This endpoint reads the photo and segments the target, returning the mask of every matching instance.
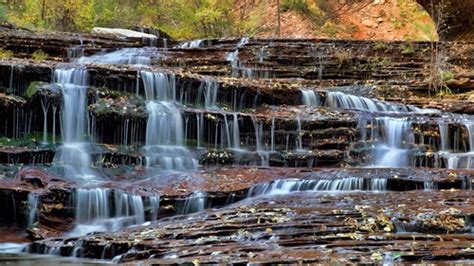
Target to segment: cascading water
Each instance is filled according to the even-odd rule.
[[[180,107],[176,100],[176,88],[174,76],[163,73],[158,73],[145,71],[141,71],[147,102],[148,119],[146,133],[146,144],[144,148],[147,166],[159,166],[168,170],[176,170],[195,169],[197,166],[197,162],[190,151],[184,147],[184,125]]]
[[[119,230],[126,226],[140,224],[146,222],[145,213],[149,212],[152,221],[157,219],[158,215],[159,201],[159,196],[149,196],[146,204],[141,196],[129,194],[121,190],[114,189],[94,188],[85,188],[81,189],[76,189],[75,194],[76,226],[70,234],[72,236],[77,236],[84,235],[91,232],[102,232]]]
[[[28,208],[27,226],[32,226],[38,219],[38,209],[39,197],[38,195],[33,193],[29,193],[28,196],[28,202],[27,200]]]
[[[397,118],[383,117],[378,120],[384,131],[384,142],[378,145],[375,151],[376,157],[376,166],[389,167],[405,167],[409,165],[410,157],[409,144],[413,142],[413,135],[411,132],[411,122],[406,118]]]
[[[86,133],[87,123],[87,102],[88,74],[87,70],[78,68],[72,68],[68,69],[56,69],[54,73],[54,81],[60,86],[62,93],[63,103],[61,111],[61,125],[63,145],[58,150],[53,161],[63,164],[65,171],[66,177],[72,178],[84,178],[89,179],[95,176],[90,167],[92,163],[91,158],[88,152],[88,144],[84,142]]]
[[[278,180],[268,183],[256,185],[250,188],[246,198],[262,195],[270,195],[287,194],[292,192],[313,191],[353,191],[358,190],[381,191],[387,190],[387,179],[381,178],[370,179],[366,178],[346,177],[348,178],[336,179],[324,179],[310,180],[286,179]]]
[[[174,102],[167,102],[162,101],[158,102],[147,102],[148,118],[146,136],[146,145],[144,148],[147,160],[147,166],[154,166],[159,165],[165,169],[170,170],[176,170],[195,169],[197,166],[197,161],[192,156],[189,150],[184,147],[183,136],[184,131],[182,118],[180,110]]]
[[[421,109],[414,106],[398,104],[396,104],[358,96],[346,94],[341,92],[333,91],[327,91],[326,96],[325,105],[329,107],[339,108],[350,109],[373,112],[403,112],[426,113],[439,112],[432,109]]]
[[[174,47],[175,48],[185,49],[188,48],[198,48],[203,46],[204,45],[204,41],[199,39],[197,40],[190,41],[188,42],[184,42]]]
[[[188,214],[196,212],[198,212],[205,209],[206,207],[206,203],[207,197],[206,193],[198,191],[197,192],[193,192],[190,196],[185,199],[184,205],[181,211],[181,214]]]
[[[315,107],[320,106],[320,101],[319,96],[314,90],[306,89],[300,89],[302,96],[302,103],[307,106],[311,107]]]
[[[101,54],[85,57],[81,57],[74,62],[81,64],[103,64],[126,65],[150,66],[151,60],[150,55],[153,55],[154,57],[161,58],[161,54],[157,52],[155,48],[124,48],[113,52]]]
[[[244,37],[240,39],[240,40],[237,44],[236,50],[232,52],[228,52],[226,56],[226,60],[231,63],[232,72],[232,76],[235,77],[239,77],[240,75],[240,70],[242,67],[242,77],[251,78],[253,77],[251,69],[243,67],[239,61],[239,48],[249,43],[249,39],[248,37]]]

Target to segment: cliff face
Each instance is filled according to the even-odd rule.
[[[416,0],[421,5],[428,11],[435,22],[439,27],[439,34],[441,39],[446,40],[474,40],[474,1],[470,0]]]
[[[289,5],[288,1],[280,0],[281,9],[280,22],[280,36],[283,37],[349,39],[368,40],[411,40],[424,41],[437,39],[437,34],[430,15],[414,0],[334,0],[318,1],[312,0],[304,1],[304,5]],[[258,25],[257,37],[273,37],[278,35],[277,22],[277,0],[237,0],[234,12],[244,21],[251,21]]]

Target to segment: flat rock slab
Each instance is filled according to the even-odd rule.
[[[192,263],[198,261],[202,263],[291,263],[304,262],[375,263],[385,261],[397,262],[420,261],[438,261],[472,259],[474,255],[471,246],[474,236],[470,234],[462,234],[470,231],[470,218],[474,212],[472,205],[474,195],[469,191],[419,191],[415,192],[363,193],[358,192],[342,193],[318,193],[310,192],[258,198],[251,201],[244,201],[222,209],[205,211],[197,214],[167,218],[150,225],[128,229],[122,232],[90,235],[79,239],[56,239],[37,242],[32,245],[32,250],[42,253],[56,246],[62,255],[70,255],[74,247],[80,247],[79,255],[89,258],[115,259],[122,262],[143,260],[147,263]],[[406,225],[411,225],[409,232]]]
[[[96,34],[110,35],[118,37],[131,38],[144,38],[155,39],[158,37],[157,36],[150,34],[145,33],[126,29],[118,28],[112,28],[94,27],[91,32],[91,33]]]

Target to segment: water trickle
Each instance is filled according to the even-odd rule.
[[[204,41],[199,39],[197,40],[195,40],[187,42],[182,43],[174,47],[175,48],[185,49],[186,48],[198,48],[203,46],[204,45]]]
[[[44,120],[43,121],[43,143],[45,144],[47,143],[48,125],[47,119],[48,117],[48,112],[50,105],[50,103],[42,97],[41,100],[41,108],[42,106]]]
[[[266,55],[266,47],[264,46],[262,46],[259,51],[259,63],[263,63],[264,61],[264,59]]]
[[[255,132],[256,150],[257,154],[260,156],[261,160],[261,166],[269,166],[269,153],[265,148],[263,145],[263,124],[259,121],[257,121],[255,117],[251,116]]]
[[[27,200],[28,210],[27,225],[30,226],[32,226],[38,219],[38,209],[39,195],[33,193],[29,193],[28,196],[28,202]]]
[[[314,90],[306,89],[300,89],[300,90],[302,94],[302,103],[307,106],[311,107],[315,107],[320,106],[320,103],[319,94],[317,94]]]
[[[74,61],[74,60],[85,56],[84,55],[85,50],[83,46],[81,45],[76,45],[78,46],[74,46],[67,49],[67,57],[70,61]]]
[[[237,113],[234,113],[233,115],[232,128],[232,147],[235,149],[240,149],[240,137],[239,122],[238,118]]]
[[[183,209],[180,212],[180,214],[188,214],[197,212],[201,211],[205,209],[206,205],[207,196],[205,192],[201,192],[197,191],[198,192],[194,192],[189,196],[187,197],[184,203]]]
[[[240,68],[244,68],[243,69],[242,77],[252,78],[252,70],[248,68],[242,67],[242,66],[239,61],[238,54],[239,56],[239,48],[249,43],[249,38],[247,37],[242,37],[238,43],[237,42],[236,50],[232,52],[228,52],[226,55],[226,61],[230,62],[231,64],[232,72],[232,76],[235,77],[239,77],[240,75]]]
[[[219,89],[219,85],[216,80],[208,78],[204,78],[204,87],[205,91],[204,100],[204,106],[208,109],[218,109],[216,104],[217,100],[217,93]]]

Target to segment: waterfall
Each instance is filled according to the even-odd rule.
[[[208,109],[217,109],[216,102],[217,102],[218,84],[215,80],[209,78],[205,78],[204,80],[205,84],[205,108]]]
[[[91,232],[102,232],[119,230],[126,226],[144,223],[146,220],[145,215],[146,211],[150,213],[151,220],[156,220],[158,216],[159,200],[159,196],[152,196],[148,197],[147,205],[145,204],[142,197],[137,195],[133,195],[121,190],[102,188],[80,188],[75,190],[74,198],[76,206],[76,214],[75,218],[76,226],[70,234],[72,236],[77,236],[84,235]]]
[[[148,118],[146,132],[146,144],[144,148],[147,166],[160,166],[165,169],[170,170],[175,170],[196,169],[197,162],[189,150],[184,147],[184,124],[181,112],[181,107],[176,101],[176,87],[174,75],[144,71],[141,74],[144,86],[147,101],[146,105],[148,114]]]
[[[315,107],[320,106],[320,104],[319,93],[318,95],[315,91],[308,89],[300,89],[302,96],[302,103],[307,106],[314,108]]]
[[[198,212],[205,209],[206,207],[206,202],[207,196],[205,192],[201,192],[197,191],[198,192],[194,192],[189,196],[187,197],[184,203],[184,205],[180,212],[180,214],[188,214]]]
[[[234,113],[233,115],[232,128],[232,142],[233,140],[232,147],[234,149],[240,149],[240,136],[239,123],[237,113]]]
[[[456,133],[451,136],[449,134],[449,124],[444,123],[439,125],[440,139],[440,156],[446,160],[446,165],[448,169],[470,169],[474,167],[474,123],[470,120],[466,121],[463,124],[466,129],[468,137],[467,139],[466,152],[459,152],[460,147],[457,140]]]
[[[346,177],[348,178],[336,179],[324,179],[310,180],[288,179],[276,180],[268,183],[252,186],[249,190],[247,197],[253,197],[261,195],[270,195],[287,194],[292,192],[313,191],[351,191],[358,190],[381,191],[387,190],[387,179],[381,178],[373,178],[375,179],[352,177]]]
[[[165,101],[176,101],[176,85],[175,76],[171,74],[162,73],[156,72],[144,71],[140,71],[140,75],[142,78],[145,91],[145,96],[148,101],[156,100]]]
[[[28,207],[27,225],[30,226],[32,226],[38,219],[38,205],[39,197],[38,195],[33,193],[29,193],[28,195],[28,199],[27,203]]]
[[[325,105],[329,107],[360,110],[362,111],[377,112],[408,112],[423,113],[436,112],[435,110],[429,109],[422,109],[409,105],[395,104],[359,96],[351,95],[340,92],[327,91],[326,96]]]
[[[439,123],[438,126],[440,134],[440,145],[439,149],[442,151],[448,151],[449,149],[449,124],[443,123]]]
[[[175,46],[174,48],[178,48],[182,49],[189,48],[198,48],[203,46],[204,45],[204,41],[199,39],[197,40],[195,40],[181,43],[181,44]]]
[[[269,152],[264,148],[263,143],[263,125],[261,122],[257,121],[255,117],[251,116],[255,132],[255,138],[256,144],[255,142],[256,150],[257,154],[260,156],[261,160],[261,166],[269,166]]]
[[[264,62],[265,54],[266,54],[265,50],[265,46],[262,46],[259,51],[259,63],[263,63]]]
[[[239,77],[240,73],[240,68],[242,67],[239,61],[238,54],[239,56],[239,48],[249,43],[249,38],[247,37],[242,37],[238,43],[237,42],[236,50],[232,52],[228,52],[226,55],[226,61],[230,62],[231,64],[232,72],[232,76],[235,77]],[[252,78],[252,73],[251,69],[245,68],[244,67],[243,76],[243,77]]]
[[[161,55],[152,48],[124,48],[113,52],[95,55],[87,57],[81,57],[75,61],[76,63],[83,64],[105,64],[128,65],[142,65],[147,66],[151,65],[150,53],[157,57],[161,57]]]
[[[466,123],[465,122],[465,126],[467,130],[468,136],[469,150],[470,152],[474,152],[474,123],[470,121]]]
[[[84,69],[70,68],[72,69],[56,69],[54,73],[54,81],[61,87],[63,98],[63,103],[61,113],[61,124],[63,145],[58,150],[53,161],[59,162],[64,164],[65,173],[67,177],[84,178],[90,178],[95,176],[90,168],[92,163],[90,156],[87,150],[87,144],[83,141],[86,133],[87,117],[87,100],[88,78],[88,72]]]
[[[411,122],[406,118],[397,118],[383,117],[378,120],[383,128],[384,134],[384,141],[376,147],[376,166],[389,167],[404,167],[409,166],[409,146],[413,141],[413,134],[411,130]]]
[[[48,101],[42,98],[41,99],[41,105],[43,112],[44,121],[43,122],[43,143],[46,144],[47,144],[47,133],[48,135],[47,128],[48,128],[47,124],[48,112],[50,104]],[[54,120],[54,117],[53,118]]]

